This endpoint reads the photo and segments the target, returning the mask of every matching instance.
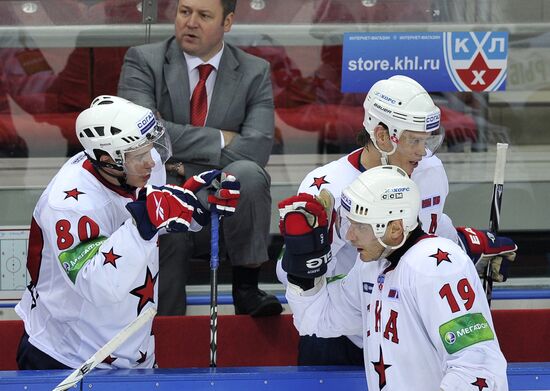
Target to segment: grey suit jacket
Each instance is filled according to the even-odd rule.
[[[263,168],[267,163],[273,142],[274,126],[274,108],[269,63],[226,43],[221,59],[205,126],[201,128],[190,125],[190,89],[186,62],[182,51],[174,36],[164,41],[130,48],[125,57],[118,87],[118,95],[138,104],[147,107],[160,114],[171,138],[174,159],[185,164],[186,176],[212,168],[222,168],[233,161],[242,160],[252,160]],[[234,131],[238,133],[229,145],[221,150],[220,129]]]

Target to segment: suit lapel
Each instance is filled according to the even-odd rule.
[[[238,61],[234,56],[228,44],[226,43],[220,62],[219,68],[210,105],[206,122],[206,126],[211,126],[217,128],[221,126],[234,96],[234,91],[236,91],[243,75],[237,69],[239,65]]]
[[[166,62],[164,65],[164,75],[170,98],[172,108],[173,122],[181,124],[188,124],[190,120],[189,106],[190,96],[189,78],[185,58],[175,38],[171,43],[166,55]]]

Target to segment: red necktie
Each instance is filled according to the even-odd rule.
[[[209,75],[214,68],[211,64],[203,64],[198,66],[199,74],[199,80],[193,92],[191,100],[191,124],[195,126],[204,126],[208,107],[206,85],[206,81]]]

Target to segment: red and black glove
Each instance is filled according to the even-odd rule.
[[[190,178],[184,183],[183,187],[190,190],[195,193],[204,188],[210,192],[207,200],[210,206],[210,210],[216,210],[219,216],[229,216],[234,214],[240,197],[240,183],[235,176],[218,170],[210,170],[194,176]]]
[[[514,261],[516,257],[517,246],[512,239],[502,236],[497,236],[486,230],[479,230],[468,227],[456,227],[460,239],[464,248],[474,263],[480,277],[484,276],[489,263],[491,265],[493,281],[498,282],[506,281],[508,274],[508,269],[509,263]]]
[[[149,185],[138,190],[138,197],[136,201],[128,203],[126,207],[132,216],[136,224],[140,236],[146,240],[150,240],[161,228],[165,228],[167,232],[185,232],[189,230],[192,220],[197,220],[196,217],[206,213],[195,196],[191,191],[176,186],[168,185],[160,187]]]
[[[279,227],[285,243],[285,250],[282,261],[282,267],[288,274],[289,282],[299,285],[305,290],[312,287],[314,279],[325,274],[327,270],[327,264],[331,259],[331,242],[329,233],[331,224],[324,205],[315,197],[306,193],[301,193],[281,201],[278,205],[280,216]]]

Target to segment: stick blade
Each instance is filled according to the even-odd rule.
[[[95,355],[94,355],[78,368],[74,370],[71,374],[56,386],[52,391],[64,391],[74,386],[80,382],[84,376],[89,372],[95,367],[94,363],[96,360]]]

